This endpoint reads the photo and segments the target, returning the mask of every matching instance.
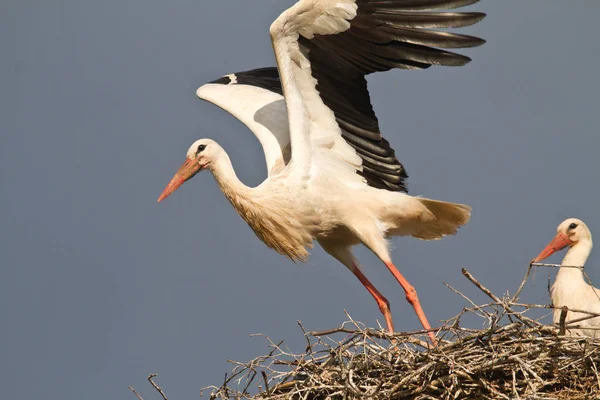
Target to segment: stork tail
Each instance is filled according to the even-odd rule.
[[[416,230],[412,235],[417,238],[427,240],[438,239],[444,236],[455,234],[459,227],[463,226],[469,221],[471,213],[471,208],[466,205],[428,199],[422,198],[417,198],[426,209],[431,213],[430,218],[424,218]]]

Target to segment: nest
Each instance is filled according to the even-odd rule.
[[[600,340],[563,334],[575,325],[568,325],[552,326],[546,325],[526,315],[534,308],[553,308],[546,305],[520,304],[518,296],[529,273],[514,296],[499,298],[481,284],[464,269],[463,274],[492,300],[489,304],[477,305],[466,296],[450,287],[469,302],[469,306],[435,330],[440,342],[437,347],[431,347],[426,340],[425,331],[389,334],[381,329],[370,329],[348,316],[349,321],[337,328],[321,332],[306,332],[299,322],[308,345],[303,352],[294,353],[282,344],[269,340],[270,352],[247,363],[232,362],[235,366],[221,385],[208,387],[212,399],[360,399],[600,399]],[[462,322],[468,315],[483,319],[483,329],[462,328]]]

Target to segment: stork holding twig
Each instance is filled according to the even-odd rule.
[[[553,322],[558,325],[561,315],[561,308],[565,306],[569,309],[576,309],[600,314],[600,289],[594,287],[585,280],[583,269],[592,249],[593,245],[591,232],[583,221],[570,217],[558,226],[556,235],[542,251],[532,262],[537,263],[547,258],[556,252],[569,247],[550,292],[552,303],[554,307]],[[600,326],[600,317],[590,318],[589,314],[574,312],[568,312],[566,323],[572,322],[577,324],[583,329],[570,329],[570,334],[593,337],[600,336],[597,331]]]
[[[484,41],[475,37],[436,30],[431,28],[453,28],[471,25],[481,20],[485,14],[473,12],[443,12],[439,10],[473,4],[479,0],[300,0],[275,20],[270,29],[277,66],[227,75],[198,89],[197,95],[227,110],[249,127],[257,137],[264,150],[268,171],[268,179],[253,189],[239,181],[225,150],[211,139],[197,140],[188,150],[186,160],[159,197],[160,202],[202,169],[210,169],[223,192],[241,216],[267,246],[295,261],[306,261],[310,247],[315,240],[330,254],[351,270],[375,299],[386,321],[388,332],[394,331],[388,300],[375,288],[362,272],[351,251],[352,246],[362,243],[380,258],[403,288],[423,327],[431,329],[414,289],[393,264],[386,241],[389,236],[411,236],[429,241],[453,234],[470,219],[470,208],[465,205],[414,197],[405,194],[407,173],[389,144],[381,135],[377,119],[371,105],[365,75],[391,69],[425,69],[432,65],[461,66],[471,61],[468,57],[437,48],[463,48],[481,45]],[[430,341],[436,343],[435,335],[429,330]]]

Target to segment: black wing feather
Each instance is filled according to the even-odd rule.
[[[472,25],[484,18],[486,14],[470,12],[436,12],[442,10],[454,9],[476,3],[480,0],[356,0],[358,7],[357,14],[347,31],[334,35],[316,35],[313,39],[299,38],[299,44],[307,52],[311,65],[312,76],[317,80],[317,88],[323,101],[334,113],[343,137],[362,159],[364,170],[359,172],[370,186],[388,190],[406,192],[407,173],[387,140],[382,137],[377,118],[372,108],[365,75],[394,68],[409,69],[426,69],[432,65],[461,66],[469,62],[471,58],[442,49],[475,47],[486,42],[476,37],[435,30],[430,28],[454,28]],[[281,94],[282,88],[277,68],[269,67],[234,74],[238,83],[256,86]],[[212,83],[231,84],[231,79],[224,77]]]
[[[480,0],[356,0],[358,8],[356,17],[350,21],[351,27],[347,31],[333,35],[316,35],[311,39],[300,37],[299,42],[308,55],[313,76],[317,81],[317,88],[325,104],[333,110],[345,140],[354,148],[363,161],[363,175],[371,186],[396,191],[406,191],[406,171],[395,155],[394,151],[380,133],[378,121],[372,107],[365,77],[371,73],[395,68],[408,69],[426,69],[432,65],[461,66],[469,62],[470,58],[444,49],[473,47],[483,44],[484,40],[475,37],[434,30],[430,28],[454,28],[472,25],[484,18],[485,14],[472,12],[436,12],[474,4]]]

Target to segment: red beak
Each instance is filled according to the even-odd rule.
[[[566,247],[572,245],[573,243],[566,234],[562,233],[558,233],[552,240],[532,262],[539,262],[545,259],[554,253],[565,248]]]
[[[178,170],[175,174],[158,199],[158,202],[162,201],[170,195],[176,190],[185,182],[190,179],[200,171],[201,167],[196,160],[188,158]]]

